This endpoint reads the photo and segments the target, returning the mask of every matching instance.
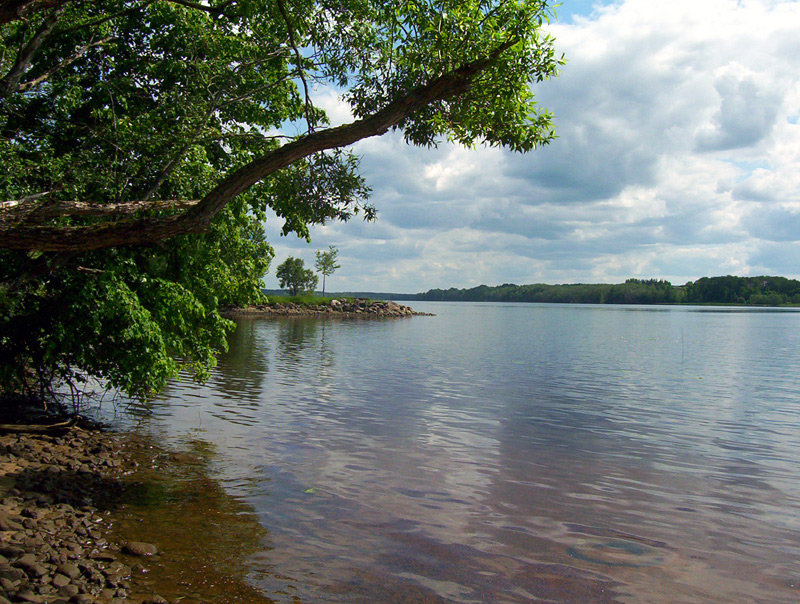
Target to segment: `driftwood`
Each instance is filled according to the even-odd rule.
[[[37,434],[56,434],[68,431],[77,424],[78,420],[77,415],[66,421],[52,424],[0,424],[0,433],[14,433]]]

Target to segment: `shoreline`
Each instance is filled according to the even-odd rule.
[[[270,601],[246,579],[246,556],[262,548],[258,542],[263,532],[247,506],[228,496],[210,475],[203,450],[165,448],[151,437],[134,431],[113,431],[107,427],[79,420],[78,424],[55,434],[0,432],[0,604],[13,602],[97,604],[163,604],[173,602],[223,601],[256,604]]]
[[[265,304],[241,308],[230,308],[222,310],[220,314],[226,317],[245,316],[297,316],[351,318],[398,318],[414,316],[434,316],[433,314],[416,311],[410,307],[390,301],[368,300],[364,299],[344,300],[333,299],[330,304],[308,305],[289,302],[278,303],[273,305]]]
[[[123,478],[137,467],[138,463],[125,457],[121,435],[92,427],[88,429],[76,426],[60,434],[0,433],[0,603],[11,601],[34,602],[132,602],[153,604],[167,601],[156,594],[138,594],[135,583],[136,575],[147,573],[143,560],[159,553],[152,544],[137,542],[114,543],[109,537],[111,526],[110,513],[125,500],[126,486]]]

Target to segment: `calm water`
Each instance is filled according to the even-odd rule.
[[[314,319],[241,319],[230,349],[206,386],[175,382],[156,403],[141,427],[173,443],[202,442],[213,452],[209,469],[228,494],[252,510],[265,535],[247,563],[249,581],[276,601],[389,601],[527,602],[536,599],[563,601],[800,601],[800,312],[698,308],[418,303],[413,306],[438,316],[386,321],[345,321]]]

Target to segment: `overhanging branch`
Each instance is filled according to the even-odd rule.
[[[162,210],[172,211],[177,210],[186,210],[198,204],[200,200],[169,199],[163,200],[142,200],[113,204],[102,204],[79,201],[60,201],[35,204],[34,201],[49,194],[41,193],[18,200],[0,203],[0,227],[8,223],[18,224],[22,223],[35,224],[56,218],[71,217],[123,217],[138,213]]]
[[[383,134],[417,111],[432,103],[457,96],[467,91],[477,75],[495,62],[501,53],[517,42],[511,39],[483,58],[470,62],[415,89],[373,114],[345,125],[310,133],[254,160],[225,177],[198,203],[185,212],[173,216],[118,220],[112,223],[72,227],[34,226],[20,226],[4,231],[0,227],[0,247],[10,249],[35,250],[46,252],[79,252],[125,245],[143,245],[155,243],[179,235],[206,230],[214,216],[237,196],[281,169],[317,152],[348,146],[365,138]],[[112,216],[125,215],[113,211]]]

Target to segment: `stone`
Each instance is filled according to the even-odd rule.
[[[152,544],[143,542],[134,542],[127,542],[123,547],[123,552],[135,556],[149,556],[157,554],[158,550],[156,546]]]
[[[23,568],[28,569],[39,563],[38,562],[38,559],[35,554],[30,553],[26,553],[14,562],[15,566]]]
[[[0,587],[7,592],[12,592],[16,591],[20,584],[20,580],[11,580],[4,577],[0,577]]]
[[[63,574],[58,573],[53,577],[52,584],[58,588],[62,588],[70,584],[71,582],[70,578]]]
[[[42,597],[35,594],[29,589],[16,593],[16,598],[18,601],[27,602],[39,603],[45,601]]]
[[[19,522],[17,518],[9,514],[8,512],[0,511],[0,531],[19,531],[23,530],[23,525]]]
[[[63,575],[71,579],[75,579],[81,575],[81,571],[77,565],[73,563],[68,562],[58,566],[56,570]]]
[[[17,581],[25,577],[25,573],[20,569],[9,565],[0,567],[0,578],[7,579],[11,581]]]
[[[41,564],[36,563],[29,570],[31,574],[37,577],[45,577],[48,573],[47,569]]]
[[[70,598],[79,594],[80,591],[77,585],[69,584],[59,589],[60,593],[64,596]]]

